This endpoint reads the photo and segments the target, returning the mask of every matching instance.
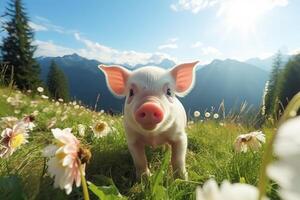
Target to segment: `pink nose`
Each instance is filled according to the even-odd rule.
[[[163,119],[163,113],[162,109],[155,103],[147,102],[143,104],[142,104],[137,110],[135,114],[135,118],[137,122],[143,126],[144,128],[149,129],[153,128],[156,124],[160,123]]]

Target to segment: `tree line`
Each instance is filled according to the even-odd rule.
[[[8,84],[12,82],[19,90],[29,90],[36,91],[35,89],[40,86],[45,86],[40,77],[40,67],[34,57],[34,54],[37,48],[33,43],[34,41],[34,31],[29,25],[29,18],[21,0],[10,0],[5,12],[1,17],[3,24],[0,30],[5,34],[0,45],[0,56],[1,65],[0,72],[1,72],[6,74],[1,74],[4,80],[0,82]],[[69,100],[69,90],[67,78],[64,73],[56,63],[52,61],[46,85],[50,96],[55,99],[62,98],[67,101]]]
[[[265,116],[273,119],[278,120],[283,113],[285,108],[289,102],[293,97],[295,95],[300,91],[300,54],[292,56],[285,65],[282,60],[282,55],[280,51],[276,55],[274,59],[272,69],[268,83],[268,85],[266,88],[266,93],[263,107]]]

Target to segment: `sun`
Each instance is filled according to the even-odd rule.
[[[262,0],[228,0],[223,2],[219,10],[218,15],[224,19],[224,25],[231,31],[239,31],[245,33],[255,32],[255,29],[258,22],[266,11],[269,10],[272,5],[267,2],[271,2],[272,1]]]

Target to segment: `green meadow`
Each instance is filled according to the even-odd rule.
[[[54,102],[48,99],[42,99],[40,95],[29,93],[25,94],[13,89],[1,87],[0,92],[0,117],[14,116],[20,119],[27,115],[34,114],[36,127],[29,134],[28,143],[24,144],[9,157],[0,159],[0,199],[83,199],[82,188],[73,186],[73,192],[67,196],[64,191],[53,187],[54,180],[47,173],[47,160],[42,154],[44,148],[54,140],[50,128],[72,128],[72,132],[80,141],[82,145],[90,149],[92,156],[86,167],[86,178],[89,183],[89,192],[91,199],[139,199],[195,199],[195,191],[197,186],[202,186],[204,182],[213,177],[219,184],[225,179],[233,183],[240,182],[257,186],[259,181],[258,176],[266,143],[258,152],[249,151],[245,153],[235,153],[233,146],[235,139],[238,135],[257,130],[250,124],[239,122],[236,117],[232,116],[219,119],[204,118],[202,112],[200,118],[189,123],[186,129],[188,136],[188,149],[186,163],[189,177],[187,181],[178,179],[174,180],[170,163],[170,152],[166,146],[154,149],[147,147],[146,152],[152,177],[144,177],[140,180],[136,180],[134,165],[127,147],[121,114],[113,116],[100,112],[96,112],[74,103]],[[105,121],[112,130],[106,137],[94,138],[91,126],[98,121]],[[272,199],[278,199],[275,184],[270,183],[267,188],[267,194]],[[276,130],[271,126],[260,128],[266,136],[267,144],[270,137]],[[78,124],[86,126],[85,135],[79,135]],[[10,103],[6,100],[11,96],[15,103]]]

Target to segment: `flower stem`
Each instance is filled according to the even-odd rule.
[[[270,141],[266,148],[266,150],[263,156],[262,165],[260,170],[259,181],[259,200],[262,200],[265,195],[266,191],[266,186],[268,181],[267,172],[267,166],[271,161],[273,157],[272,153],[273,151],[273,145],[276,138],[278,132],[276,131],[272,136]],[[279,121],[278,126],[278,127],[290,118],[295,116],[295,115],[300,107],[300,91],[299,93],[295,95],[287,106],[284,112]]]
[[[87,185],[85,177],[83,174],[83,171],[82,166],[80,160],[78,160],[79,167],[80,171],[81,179],[82,186],[84,198],[84,200],[88,200],[90,199],[89,196]]]

